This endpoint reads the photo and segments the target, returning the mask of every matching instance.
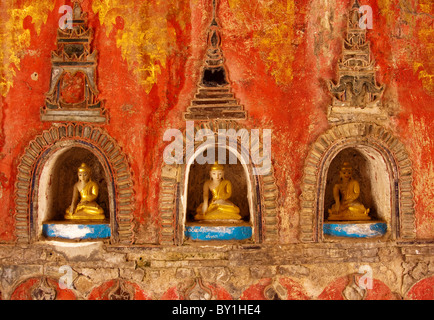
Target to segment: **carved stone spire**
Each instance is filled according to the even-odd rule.
[[[87,24],[87,13],[83,13],[79,3],[75,1],[73,4],[73,8],[66,6],[66,14],[61,18],[65,17],[67,22],[65,25],[59,25],[57,32],[57,49],[52,52],[52,60],[51,78],[49,90],[46,94],[46,99],[45,104],[41,109],[41,121],[65,121],[106,122],[106,116],[101,102],[97,98],[98,93],[96,76],[97,58],[97,51],[91,49],[91,44],[93,36],[93,30]]]
[[[216,20],[215,11],[215,0],[213,0],[213,14],[211,23],[208,28],[207,43],[207,49],[203,68],[202,73],[201,81],[200,85],[207,87],[220,87],[225,86],[229,84],[227,77],[227,73],[224,64],[224,58],[223,53],[220,46],[221,44],[220,28]]]
[[[378,109],[373,113],[369,110],[370,114],[381,113],[381,117],[384,117],[383,111],[378,110],[381,106],[381,100],[384,90],[384,85],[378,86],[376,81],[375,72],[376,72],[374,62],[371,58],[369,41],[366,40],[366,25],[360,21],[362,17],[358,0],[355,0],[353,5],[349,11],[347,23],[347,32],[342,47],[342,51],[341,58],[338,62],[338,81],[336,85],[332,81],[328,81],[329,90],[333,98],[333,102],[329,114],[330,121],[330,114],[333,121],[334,117],[331,113],[340,114],[347,113],[345,119],[351,119],[350,114],[358,113],[360,109]]]
[[[226,68],[224,64],[224,57],[221,48],[221,43],[220,28],[217,22],[216,15],[216,1],[213,0],[213,11],[211,23],[208,28],[207,43],[207,48],[205,56],[200,79],[198,85],[198,89],[193,100],[184,115],[184,120],[208,120],[212,119],[239,120],[243,120],[247,118],[246,113],[236,99],[231,91],[230,81],[229,81]]]

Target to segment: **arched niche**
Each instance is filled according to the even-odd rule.
[[[353,168],[353,178],[359,182],[361,190],[359,201],[371,210],[369,214],[372,218],[383,220],[390,223],[391,202],[391,190],[393,187],[393,183],[384,159],[379,152],[372,148],[361,145],[357,149],[351,147],[345,148],[338,153],[334,158],[331,163],[327,173],[327,178],[324,202],[324,214],[327,219],[328,213],[328,209],[333,205],[333,186],[338,182],[340,166],[345,162],[349,162]]]
[[[91,168],[91,180],[97,183],[99,190],[97,199],[95,200],[104,211],[106,217],[105,222],[109,222],[114,215],[114,207],[115,209],[113,184],[109,174],[104,167],[99,158],[88,145],[78,142],[70,141],[65,143],[61,143],[62,147],[50,154],[44,164],[39,178],[38,193],[37,217],[38,217],[36,237],[40,238],[43,223],[53,222],[58,223],[64,220],[65,211],[71,203],[72,197],[73,187],[77,180],[77,170],[80,165],[84,163]]]
[[[376,218],[386,221],[388,232],[385,238],[400,239],[415,239],[415,226],[412,175],[412,166],[404,145],[385,128],[374,123],[348,123],[330,128],[313,143],[306,159],[301,187],[300,240],[304,242],[311,242],[324,241],[322,230],[326,211],[330,205],[330,189],[333,177],[337,175],[338,167],[343,158],[352,159],[357,163],[358,178],[362,180],[364,188],[364,199],[373,210],[373,214]]]
[[[370,146],[361,143],[354,146],[343,146],[330,155],[332,159],[327,170],[324,195],[324,204],[321,209],[323,212],[323,221],[327,221],[329,215],[328,210],[334,204],[333,195],[333,188],[339,179],[339,172],[341,167],[344,162],[348,162],[353,168],[353,178],[359,182],[360,188],[360,195],[357,200],[370,210],[369,215],[372,219],[368,222],[380,221],[386,223],[388,227],[384,239],[389,238],[392,230],[396,230],[396,225],[398,222],[392,210],[395,201],[391,196],[394,192],[393,169],[386,164],[386,160],[381,153],[381,152]]]
[[[241,154],[239,151],[218,143],[212,148],[199,147],[191,159],[187,162],[184,181],[183,209],[184,215],[182,218],[184,231],[182,235],[185,239],[189,238],[185,232],[200,239],[210,238],[217,239],[228,236],[234,239],[243,240],[254,238],[254,232],[258,230],[258,227],[255,228],[255,217],[257,213],[253,206],[253,190],[252,180],[249,175],[249,170],[246,164],[248,159],[242,159]],[[194,221],[193,217],[197,208],[202,201],[203,193],[203,185],[205,181],[209,179],[209,171],[211,164],[197,164],[196,159],[197,155],[213,153],[216,161],[219,157],[219,154],[227,155],[224,166],[224,178],[230,181],[232,185],[232,196],[228,200],[235,204],[240,210],[240,215],[244,218],[228,225],[223,221],[219,223],[212,223],[210,226],[210,221]],[[230,154],[235,155],[237,160],[235,164],[229,161]]]
[[[247,222],[250,221],[252,202],[251,198],[252,196],[252,185],[246,168],[238,161],[234,164],[230,164],[227,158],[224,168],[224,177],[232,183],[232,194],[230,201],[232,202],[240,208],[240,214],[243,218],[242,220]],[[186,172],[187,180],[186,178],[184,189],[187,193],[185,202],[186,206],[185,213],[186,211],[186,222],[194,221],[192,217],[196,214],[196,210],[202,201],[203,185],[206,180],[209,180],[209,171],[210,165],[208,164],[201,165],[194,161],[189,163]],[[215,152],[215,154],[229,152],[234,154],[234,152],[223,147],[219,147],[217,148],[212,148],[210,152]]]
[[[84,161],[88,161],[94,170],[94,178],[100,182],[100,193],[98,203],[107,208],[107,218],[110,224],[111,232],[110,242],[129,244],[134,242],[133,222],[134,200],[133,185],[129,165],[127,159],[116,142],[103,129],[89,125],[73,124],[60,124],[52,127],[34,138],[25,149],[18,165],[14,196],[15,204],[15,232],[17,241],[26,243],[40,240],[41,224],[45,221],[59,218],[62,214],[64,209],[62,203],[71,201],[70,187],[77,178],[76,165]]]
[[[228,132],[232,129],[236,133],[243,129],[238,122],[232,121],[216,120],[196,125],[192,134],[195,135],[197,131],[205,128],[213,132],[217,150],[226,150],[228,157],[230,153],[236,156],[238,164],[226,164],[225,169],[233,166],[225,177],[231,180],[232,184],[237,184],[241,191],[239,195],[242,209],[246,212],[248,207],[249,213],[248,219],[246,214],[245,222],[250,224],[252,231],[251,241],[255,243],[270,242],[277,242],[279,222],[278,213],[278,193],[272,163],[269,171],[265,174],[255,174],[257,170],[253,164],[250,151],[242,152],[242,146],[239,138],[236,150],[225,144],[220,146],[218,143],[219,129],[224,129]],[[202,151],[200,142],[195,142],[195,153],[186,158],[185,149],[183,155],[186,160],[179,164],[170,164],[166,162],[162,164],[159,196],[160,230],[160,243],[164,245],[179,245],[184,243],[184,236],[185,226],[188,221],[188,210],[193,210],[196,204],[200,204],[203,184],[200,180],[209,178],[209,165],[201,168],[194,161]],[[261,139],[252,139],[250,149],[252,150],[256,147],[262,155],[262,146]],[[197,180],[197,186],[189,190],[189,184]],[[194,200],[190,205],[187,199],[198,196],[200,200]],[[182,149],[186,144],[185,137],[190,133],[184,131],[183,135],[184,139]],[[236,197],[230,200],[238,205]],[[237,174],[234,180],[230,175]],[[198,173],[200,177],[193,177]],[[243,157],[244,161],[239,160]]]

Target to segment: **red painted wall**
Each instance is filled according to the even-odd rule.
[[[272,156],[280,197],[282,223],[281,242],[296,242],[301,175],[310,144],[327,128],[326,109],[331,100],[323,83],[329,79],[336,80],[336,66],[345,30],[345,15],[352,1],[291,0],[275,2],[271,7],[262,3],[255,9],[248,0],[221,0],[218,13],[222,34],[222,46],[234,93],[248,112],[247,128],[272,129]],[[114,1],[114,8],[107,8],[104,0],[93,1],[83,0],[83,11],[88,12],[89,24],[94,30],[93,50],[98,50],[98,79],[99,99],[104,101],[111,121],[103,127],[117,142],[128,157],[133,175],[136,203],[137,243],[153,243],[157,242],[158,190],[163,149],[167,144],[162,138],[164,131],[170,128],[185,129],[182,116],[194,94],[206,47],[206,29],[210,21],[210,4],[206,1],[167,1],[158,5],[151,2],[149,10],[139,1]],[[374,27],[368,33],[372,53],[378,67],[377,81],[387,86],[382,102],[391,112],[393,132],[406,146],[413,163],[417,234],[418,239],[434,239],[433,201],[434,179],[434,128],[431,124],[434,118],[434,67],[432,59],[432,2],[406,0],[411,12],[395,5],[399,0],[367,0],[362,2],[373,7]],[[29,142],[53,124],[40,122],[39,113],[49,86],[51,68],[50,53],[56,48],[56,33],[59,17],[58,8],[70,1],[41,1],[31,1],[33,10],[23,11],[30,5],[30,1],[3,1],[0,5],[0,30],[3,54],[2,81],[7,78],[12,85],[5,90],[2,86],[0,124],[0,242],[14,242],[14,186],[19,160]],[[156,76],[150,80],[142,68],[153,68]],[[17,38],[27,34],[28,43]],[[36,72],[38,80],[32,80],[31,75]]]

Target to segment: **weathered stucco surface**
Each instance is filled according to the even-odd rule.
[[[55,49],[60,7],[65,1],[6,1],[0,2],[0,102],[0,290],[2,299],[32,299],[31,292],[44,275],[57,291],[56,299],[106,299],[120,284],[136,299],[184,299],[199,277],[214,299],[265,299],[264,290],[271,284],[286,287],[287,299],[342,299],[350,297],[372,299],[433,299],[434,271],[434,138],[434,119],[433,4],[431,0],[364,0],[373,10],[373,29],[367,32],[377,69],[377,81],[385,86],[382,103],[389,116],[387,127],[404,145],[412,163],[415,228],[416,238],[409,242],[399,241],[346,240],[323,243],[300,243],[300,194],[306,158],[313,143],[328,129],[327,108],[331,102],[326,85],[326,80],[336,80],[336,69],[346,28],[346,15],[353,2],[345,0],[257,1],[254,6],[250,0],[219,0],[218,15],[222,36],[222,47],[233,91],[248,113],[244,127],[272,130],[272,160],[278,193],[278,241],[271,244],[246,244],[232,243],[167,246],[160,244],[159,192],[163,163],[163,151],[167,144],[162,137],[166,129],[186,129],[182,116],[195,93],[206,47],[206,32],[211,16],[211,1],[190,0],[134,1],[82,0],[81,5],[94,32],[93,49],[98,51],[98,95],[109,115],[109,122],[101,126],[116,142],[126,156],[130,168],[134,194],[134,243],[127,245],[112,245],[108,243],[39,242],[17,244],[14,194],[20,160],[30,142],[56,124],[40,121],[40,114],[50,82],[51,52]],[[369,265],[373,270],[374,286],[364,296],[358,291],[352,295],[345,290],[362,265]],[[64,274],[58,270],[64,264],[73,269],[73,288],[58,288],[58,279]]]

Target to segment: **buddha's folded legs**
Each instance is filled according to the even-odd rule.
[[[105,216],[103,212],[103,209],[100,207],[95,203],[86,203],[88,204],[82,205],[78,204],[76,209],[74,213],[71,213],[69,209],[66,210],[65,220],[66,219],[105,219]]]
[[[208,209],[205,213],[201,213],[201,207],[200,205],[195,216],[195,220],[210,220],[231,219],[236,219],[238,220],[242,218],[239,213],[240,211],[238,207],[234,205],[211,204]]]

